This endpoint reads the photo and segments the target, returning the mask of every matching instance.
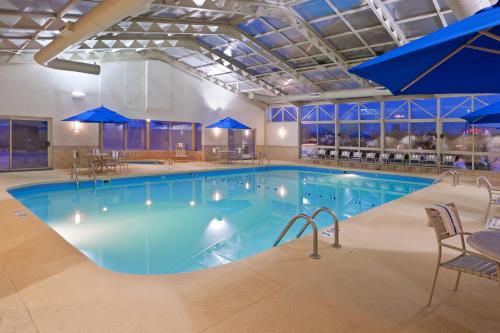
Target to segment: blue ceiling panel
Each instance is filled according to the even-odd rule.
[[[297,5],[293,7],[296,12],[304,19],[307,21],[310,20],[334,14],[333,9],[323,0],[311,0]]]
[[[249,34],[253,36],[271,31],[272,29],[270,28],[263,22],[259,19],[255,18],[257,19],[252,19],[248,21],[237,24],[237,27],[248,34]]]

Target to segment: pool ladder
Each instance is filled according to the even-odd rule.
[[[78,190],[79,188],[79,184],[78,167],[76,162],[74,162],[71,167],[71,179],[75,179],[76,187]],[[89,176],[91,176],[95,187],[97,186],[96,169],[94,162],[90,162]]]
[[[258,163],[258,166],[264,166],[264,160],[266,160],[268,168],[271,166],[271,163],[269,159],[265,153],[263,152],[258,152],[256,155]],[[253,160],[252,162],[253,166],[255,164],[255,160]]]
[[[443,172],[434,180],[433,184],[436,184],[440,182],[444,179],[444,177],[448,175],[452,175],[453,179],[453,186],[456,186],[460,184],[459,175],[457,171],[453,170],[448,170]]]
[[[278,237],[274,243],[272,247],[276,247],[281,241],[290,229],[298,220],[302,219],[306,220],[306,222],[297,234],[295,238],[299,238],[305,231],[310,224],[313,231],[313,251],[310,257],[314,259],[320,259],[320,256],[318,252],[318,229],[316,224],[314,220],[321,212],[325,212],[329,214],[334,222],[334,244],[332,244],[332,247],[341,248],[339,240],[339,220],[335,213],[330,209],[326,207],[321,207],[316,209],[311,216],[304,213],[298,214],[291,218]]]

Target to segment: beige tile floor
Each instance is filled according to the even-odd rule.
[[[473,231],[483,228],[481,219],[487,200],[486,191],[475,188],[472,177],[464,177],[460,186],[452,187],[449,181],[427,188],[354,217],[341,224],[341,250],[329,247],[331,240],[323,238],[320,246],[321,260],[309,259],[311,238],[305,237],[241,261],[207,270],[173,275],[139,276],[115,273],[96,266],[47,226],[30,213],[24,218],[14,217],[14,212],[25,208],[4,191],[8,187],[27,183],[53,181],[69,178],[64,170],[0,174],[0,332],[307,332],[500,332],[500,289],[494,282],[464,275],[458,292],[452,292],[455,273],[441,270],[433,306],[425,307],[436,258],[436,247],[432,229],[425,226],[424,207],[434,203],[454,201],[458,205],[466,229]],[[130,174],[171,172],[222,167],[208,163],[188,163],[171,166],[132,166]]]

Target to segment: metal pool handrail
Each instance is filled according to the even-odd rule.
[[[311,219],[314,220],[321,212],[325,212],[329,214],[332,218],[334,222],[334,242],[331,246],[337,248],[341,248],[341,246],[339,240],[339,220],[335,213],[330,209],[327,207],[321,207],[317,209],[316,209],[311,216]],[[307,222],[297,234],[296,238],[298,238],[304,233],[308,226]]]
[[[433,184],[436,184],[440,182],[445,176],[449,174],[452,175],[453,179],[453,186],[459,185],[460,183],[459,178],[459,174],[454,170],[448,170],[443,172],[434,180]]]
[[[307,221],[306,226],[311,225],[313,229],[313,253],[309,256],[314,259],[320,259],[320,256],[318,252],[318,230],[316,225],[312,218],[305,214],[301,213],[294,216],[288,223],[282,231],[276,241],[274,242],[273,247],[276,247],[296,221],[300,219],[304,219]]]
[[[77,190],[79,187],[79,180],[77,164],[75,163],[72,164],[71,173],[71,179],[75,179],[76,185]]]

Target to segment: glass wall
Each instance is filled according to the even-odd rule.
[[[400,151],[407,152],[437,153],[441,156],[452,155],[457,159],[457,163],[467,168],[495,170],[500,169],[500,124],[474,125],[469,126],[459,117],[500,100],[500,95],[480,95],[478,96],[455,96],[420,98],[383,98],[379,100],[354,101],[335,104],[312,104],[299,107],[297,113],[300,130],[301,156],[314,156],[318,147],[341,150],[385,151],[390,152]],[[268,121],[283,121],[284,108],[270,107]]]
[[[146,150],[146,120],[133,120],[127,124],[127,150]]]
[[[202,125],[198,123],[182,122],[177,122],[154,120],[148,121],[140,119],[136,119],[126,125],[122,124],[103,124],[103,150],[159,150],[170,151],[174,150],[177,144],[182,143],[185,150],[190,150],[201,151],[202,147],[201,143]]]

